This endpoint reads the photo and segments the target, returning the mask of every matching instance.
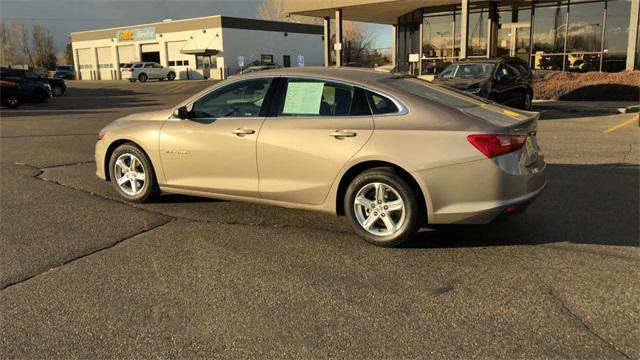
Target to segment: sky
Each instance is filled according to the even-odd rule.
[[[262,0],[0,0],[0,18],[1,22],[24,21],[29,27],[34,23],[38,23],[51,31],[58,51],[62,51],[69,41],[69,36],[71,32],[156,22],[166,19],[180,19],[213,15],[223,15],[236,17],[257,18],[256,8]],[[391,47],[391,29],[387,26],[366,24],[371,30],[376,41],[377,47]]]

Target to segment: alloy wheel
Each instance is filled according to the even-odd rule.
[[[114,167],[114,173],[116,182],[121,190],[128,195],[134,196],[140,193],[144,187],[147,180],[143,163],[134,155],[129,153],[125,153],[116,160]]]
[[[19,101],[18,97],[15,96],[11,96],[7,98],[7,105],[10,107],[16,107],[19,105]]]
[[[362,228],[372,235],[381,236],[388,236],[393,234],[401,229],[405,221],[405,204],[398,191],[391,186],[380,182],[374,182],[365,185],[360,189],[355,197],[353,207],[357,221]]]
[[[57,86],[56,86],[52,88],[52,92],[54,96],[60,96],[62,93],[62,88],[61,88]]]

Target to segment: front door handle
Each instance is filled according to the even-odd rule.
[[[255,131],[251,129],[239,128],[237,129],[232,131],[232,133],[240,137],[242,137],[246,135],[254,134],[255,132]]]
[[[329,134],[331,136],[337,139],[341,139],[349,137],[353,137],[357,136],[357,133],[348,131],[340,130],[336,130],[336,131]]]

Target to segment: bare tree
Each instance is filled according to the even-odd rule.
[[[34,56],[33,57],[33,61],[35,65],[49,69],[55,68],[57,60],[55,53],[55,46],[51,32],[38,24],[34,24],[32,28],[32,43]]]
[[[16,59],[15,46],[14,40],[9,28],[3,23],[0,23],[0,64],[6,65],[10,66],[15,64]]]
[[[28,62],[29,65],[34,66],[34,62],[32,56],[28,30],[23,22],[19,21],[13,23],[13,34],[16,40],[16,51],[24,58],[24,62]]]
[[[360,22],[347,21],[343,21],[343,55],[345,62],[359,62],[366,65],[364,57],[373,47],[374,41],[370,34]],[[314,24],[318,25],[323,23],[322,18],[294,15],[286,15],[284,12],[283,0],[264,0],[258,7],[257,11],[259,18],[266,20],[282,21],[300,23]],[[335,40],[335,34],[332,34],[332,40]],[[331,30],[335,30],[335,26],[331,26]]]

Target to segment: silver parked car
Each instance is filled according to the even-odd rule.
[[[394,246],[411,237],[420,227],[435,224],[485,224],[499,216],[521,211],[541,193],[546,184],[544,159],[536,139],[538,113],[515,110],[421,80],[368,70],[317,68],[285,68],[241,75],[219,83],[172,108],[128,116],[115,121],[100,132],[95,151],[98,177],[112,182],[115,190],[124,200],[137,202],[148,201],[160,192],[175,193],[299,208],[346,216],[356,233],[375,245]]]
[[[130,64],[126,64],[121,67],[122,78],[134,82],[138,80],[141,82],[145,82],[150,79],[157,79],[162,80],[166,79],[170,81],[176,79],[176,71],[172,68],[167,68],[155,62],[135,62]]]

